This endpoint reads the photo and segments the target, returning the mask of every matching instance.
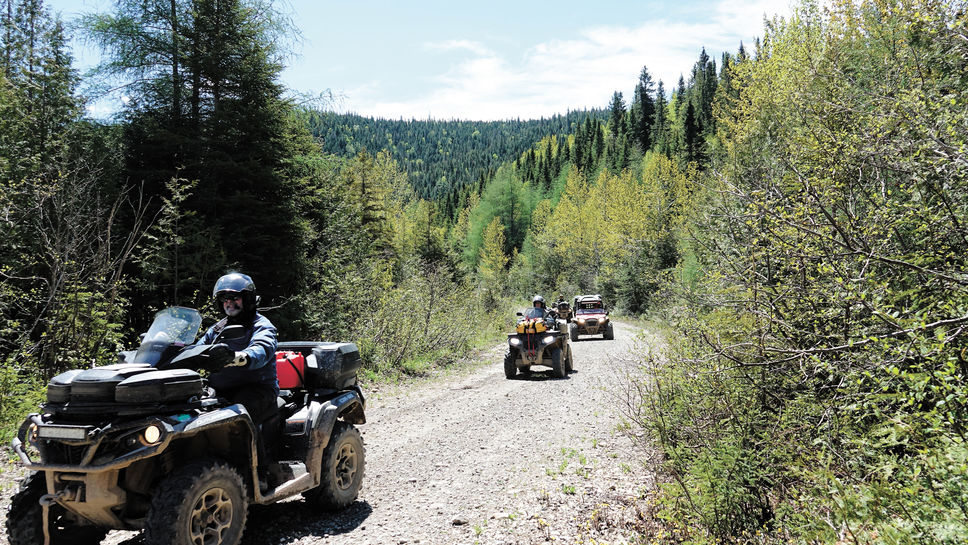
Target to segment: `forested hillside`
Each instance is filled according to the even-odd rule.
[[[480,192],[483,178],[502,163],[511,161],[543,137],[554,134],[568,134],[587,117],[602,119],[607,113],[603,110],[577,111],[540,120],[511,120],[488,122],[477,121],[407,120],[374,119],[356,115],[314,111],[309,118],[310,130],[321,142],[325,153],[350,158],[365,150],[372,153],[386,149],[406,174],[420,197],[442,201],[447,207],[448,215],[452,215],[457,204],[454,198],[474,184]]]
[[[105,360],[133,341],[154,312],[171,304],[210,308],[212,282],[228,269],[254,276],[267,314],[286,336],[356,341],[369,376],[415,374],[451,362],[504,325],[512,302],[531,295],[602,293],[613,310],[650,319],[665,340],[642,354],[642,378],[629,380],[624,410],[631,430],[653,442],[663,479],[649,494],[644,543],[963,543],[968,541],[968,451],[966,444],[968,271],[968,15],[963,2],[862,0],[798,3],[791,18],[767,21],[761,40],[712,59],[702,47],[683,78],[668,87],[643,66],[632,96],[604,96],[602,115],[578,113],[537,122],[392,122],[309,112],[284,99],[280,19],[244,0],[148,2],[121,0],[111,12],[88,16],[80,29],[108,55],[99,77],[126,83],[132,98],[115,122],[85,120],[63,28],[36,0],[4,0],[0,89],[0,421],[7,433],[54,372]]]

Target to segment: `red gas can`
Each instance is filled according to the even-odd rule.
[[[276,352],[276,365],[277,377],[280,389],[286,389],[301,388],[305,386],[305,358],[300,352],[286,351]]]

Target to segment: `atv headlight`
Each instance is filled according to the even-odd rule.
[[[513,346],[520,346],[522,341],[518,338],[512,338],[510,339],[509,340],[509,344]]]
[[[579,318],[578,317],[577,322],[580,325],[584,325],[585,323],[585,319],[583,318]]]
[[[542,340],[543,344],[549,344],[553,342],[555,337],[550,335],[545,337]]]
[[[141,435],[141,440],[144,445],[149,446],[156,444],[160,441],[163,434],[163,429],[158,423],[154,423],[147,426],[143,431]]]

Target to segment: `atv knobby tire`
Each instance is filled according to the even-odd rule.
[[[245,526],[248,509],[245,484],[237,471],[225,463],[212,460],[198,460],[178,469],[163,481],[152,498],[145,525],[145,544],[150,545],[235,545],[240,542]]]
[[[555,347],[551,352],[552,368],[554,376],[561,378],[567,378],[567,371],[561,348]]]
[[[578,338],[577,326],[574,324],[570,324],[569,327],[570,340],[576,343],[579,339]]]
[[[319,486],[303,494],[306,500],[313,506],[328,510],[336,510],[345,508],[355,501],[362,483],[365,465],[365,451],[360,433],[354,426],[345,422],[337,422],[322,458],[321,481]]]
[[[516,354],[512,351],[508,350],[505,355],[504,360],[504,369],[505,375],[507,379],[512,379],[516,377],[517,370],[515,362],[516,358]]]
[[[45,477],[41,471],[30,475],[23,481],[21,488],[12,498],[6,521],[8,538],[10,545],[36,545],[44,543],[43,520],[42,507],[39,502],[40,498],[47,493]],[[68,512],[58,504],[52,504],[49,508],[48,521],[51,545],[94,545],[100,543],[109,531],[95,526],[81,526],[72,521]]]
[[[607,325],[603,335],[603,338],[607,340],[613,340],[614,338],[614,334],[613,325],[610,321]]]
[[[566,350],[565,366],[567,374],[574,371],[573,360],[573,352],[569,344]]]

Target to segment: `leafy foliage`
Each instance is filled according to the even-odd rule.
[[[655,359],[649,368],[655,386],[646,394],[643,422],[655,430],[678,484],[667,493],[685,501],[668,504],[693,520],[697,540],[742,541],[763,530],[779,541],[816,542],[957,543],[968,538],[964,472],[966,391],[964,258],[965,164],[965,12],[943,2],[837,2],[829,12],[805,2],[789,21],[773,20],[755,59],[731,64],[731,92],[720,93],[718,141],[724,146],[714,171],[704,176],[713,198],[695,227],[706,271],[701,303],[678,322],[668,364]]]

